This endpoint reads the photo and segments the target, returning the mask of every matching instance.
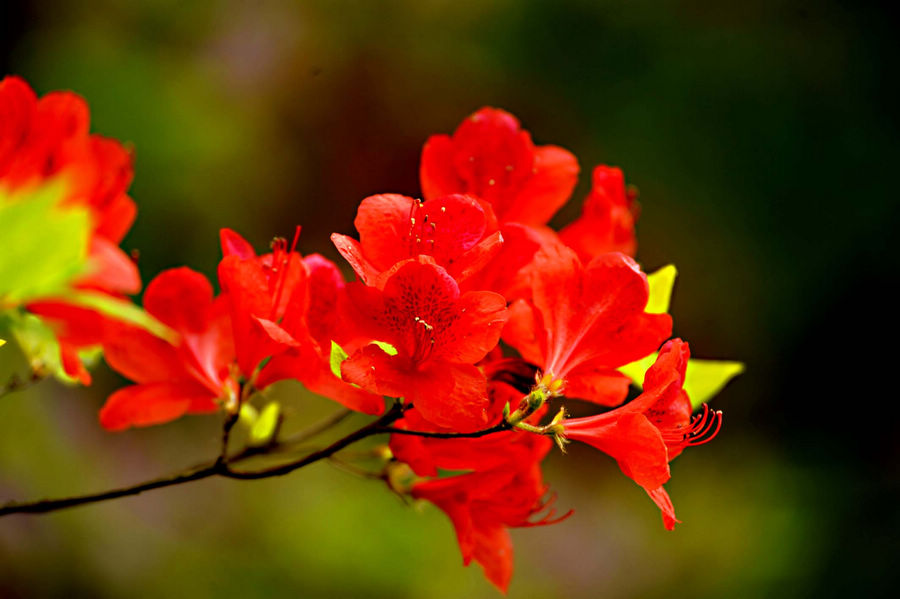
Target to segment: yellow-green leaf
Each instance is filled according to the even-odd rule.
[[[391,356],[397,355],[398,351],[394,346],[386,342],[380,341],[375,341],[372,343],[380,348],[386,353]]]
[[[331,344],[330,363],[330,367],[333,374],[338,378],[342,378],[341,373],[341,363],[349,357],[342,347],[332,340]]]
[[[277,433],[280,421],[280,404],[273,401],[266,405],[259,414],[255,422],[251,428],[249,438],[250,445],[255,446],[265,445],[271,441]]]
[[[712,399],[729,381],[744,371],[744,366],[741,362],[712,360],[690,359],[687,364],[684,387],[690,398],[692,405],[695,409]],[[642,359],[620,367],[619,371],[628,376],[637,387],[642,388],[646,371],[655,361],[658,354],[654,353]]]
[[[61,180],[40,187],[13,193],[0,191],[0,233],[3,239],[3,248],[0,252],[0,304],[15,305],[39,298],[57,295],[69,288],[73,279],[86,270],[88,259],[88,245],[91,228],[90,216],[87,208],[79,206],[59,206],[66,190]]]
[[[4,331],[8,331],[8,338],[15,341],[28,361],[30,369],[36,373],[47,373],[65,383],[78,383],[66,374],[62,366],[59,343],[53,330],[48,327],[41,319],[34,315],[12,310],[2,314],[2,326]]]
[[[726,386],[729,381],[744,371],[744,363],[733,361],[704,360],[690,359],[687,366],[684,387],[690,397],[693,407],[697,408],[711,399]]]
[[[677,270],[675,266],[670,264],[661,268],[647,276],[649,288],[649,299],[645,312],[653,314],[660,314],[667,313],[669,308],[674,283],[677,276]]]

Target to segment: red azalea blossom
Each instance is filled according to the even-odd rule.
[[[137,293],[142,285],[135,263],[117,246],[135,220],[136,208],[127,191],[132,179],[132,156],[117,141],[89,134],[89,109],[82,98],[70,92],[52,92],[39,99],[27,83],[20,78],[11,76],[0,81],[0,188],[11,190],[39,184],[51,178],[64,175],[67,185],[64,204],[86,206],[94,220],[89,249],[89,270],[74,283],[76,287],[116,295]],[[28,310],[49,320],[57,328],[64,368],[67,373],[85,384],[90,383],[90,375],[76,356],[80,348],[98,344],[101,316],[95,311],[78,307],[58,298],[47,298],[29,302]]]
[[[116,371],[137,383],[119,390],[110,396],[100,413],[100,422],[109,430],[120,430],[133,426],[144,426],[166,422],[188,413],[206,413],[216,411],[222,402],[234,402],[239,392],[239,383],[233,375],[234,348],[226,301],[221,297],[214,299],[211,285],[203,275],[184,267],[162,272],[149,284],[144,295],[144,309],[178,334],[172,343],[139,328],[116,322],[109,322],[104,340],[104,353],[107,363]]]
[[[222,229],[220,234],[223,256],[218,268],[219,281],[230,310],[238,364],[242,373],[248,378],[253,376],[263,359],[297,346],[299,342],[283,329],[279,323],[295,321],[303,317],[307,299],[307,272],[300,255],[294,251],[299,235],[299,227],[290,250],[285,240],[279,239],[273,242],[273,252],[258,257],[250,244],[231,229]]]
[[[650,354],[671,334],[671,317],[666,314],[649,314],[645,312],[649,291],[646,277],[632,259],[620,253],[603,254],[584,266],[572,250],[558,244],[544,246],[535,256],[532,281],[533,300],[528,302],[520,300],[511,305],[509,325],[504,329],[504,339],[518,350],[525,359],[541,367],[544,372],[564,381],[567,395],[609,406],[617,405],[625,399],[630,380],[615,369]]]
[[[615,458],[623,472],[644,488],[661,510],[665,527],[671,531],[677,521],[671,501],[662,485],[670,479],[669,462],[680,454],[685,447],[707,442],[716,435],[721,424],[721,413],[711,413],[705,406],[703,414],[692,419],[690,399],[683,388],[686,367],[690,354],[688,344],[674,338],[663,346],[656,361],[646,373],[642,394],[634,400],[616,409],[596,416],[565,420],[563,424],[566,438],[587,443]]]
[[[382,396],[371,393],[343,381],[332,372],[330,362],[332,341],[344,347],[353,348],[353,342],[345,321],[346,307],[346,292],[344,280],[336,266],[320,255],[314,254],[303,258],[303,264],[307,271],[308,291],[307,309],[302,318],[282,321],[282,326],[299,344],[273,357],[261,371],[257,383],[258,387],[264,387],[274,380],[293,379],[300,381],[309,390],[334,400],[351,409],[370,414],[377,414],[383,410],[384,402]]]
[[[609,252],[620,252],[634,257],[637,245],[635,233],[635,223],[637,216],[636,191],[626,188],[622,171],[618,168],[601,165],[594,168],[591,191],[585,200],[581,217],[560,232],[560,237],[564,243],[575,250],[582,260],[587,261],[601,254]]]
[[[453,524],[465,566],[474,560],[481,565],[487,578],[502,591],[506,593],[513,570],[513,550],[508,528],[527,527],[555,523],[569,516],[571,512],[554,519],[554,512],[544,498],[548,492],[541,475],[540,462],[553,444],[547,438],[521,433],[509,433],[513,436],[507,444],[515,446],[515,451],[504,450],[509,460],[493,468],[445,478],[438,478],[418,483],[411,489],[413,497],[427,500],[435,504],[447,514]]]
[[[529,133],[521,128],[517,119],[505,111],[484,107],[463,121],[452,136],[436,135],[428,139],[422,151],[420,174],[422,190],[426,199],[434,199],[448,194],[459,193],[472,194],[491,205],[499,222],[517,222],[532,225],[544,225],[568,199],[576,182],[579,169],[576,159],[571,153],[557,146],[534,146]]]
[[[485,423],[488,402],[486,377],[474,364],[483,358],[497,343],[507,315],[505,298],[495,293],[480,290],[460,293],[458,284],[445,270],[425,256],[399,263],[381,289],[354,283],[347,285],[351,300],[358,314],[359,334],[369,340],[387,342],[396,348],[396,355],[390,355],[378,345],[368,345],[357,351],[341,365],[343,378],[369,391],[395,397],[404,397],[415,405],[426,419],[437,425],[460,430],[474,430]]]
[[[360,205],[355,222],[361,241],[336,233],[331,236],[337,248],[362,280],[371,285],[377,285],[380,274],[391,269],[397,262],[420,255],[429,255],[460,283],[480,269],[500,248],[502,239],[490,207],[481,204],[473,197],[462,195],[450,195],[423,202],[398,194],[383,194],[366,198]]]

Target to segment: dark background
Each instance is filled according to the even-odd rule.
[[[164,268],[185,264],[214,275],[218,227],[235,227],[262,249],[271,237],[303,224],[301,250],[337,257],[327,240],[331,231],[350,232],[357,203],[368,194],[390,191],[418,195],[418,153],[428,134],[449,131],[481,105],[500,106],[517,114],[539,143],[557,143],[577,153],[585,176],[596,163],[618,164],[641,190],[640,260],[648,271],[673,262],[680,270],[672,314],[696,356],[742,359],[748,370],[713,403],[726,414],[718,440],[677,460],[669,488],[682,523],[673,534],[663,530],[655,507],[609,460],[582,447],[549,460],[547,478],[576,517],[554,527],[516,531],[517,567],[511,597],[774,597],[889,596],[895,589],[900,521],[900,453],[894,347],[898,254],[891,243],[899,211],[893,170],[897,157],[896,20],[874,3],[751,0],[740,3],[685,1],[462,1],[78,2],[6,2],[0,10],[0,71],[22,75],[39,91],[75,89],[92,105],[92,130],[135,144],[137,159],[133,194],[140,217],[123,246],[139,249],[145,282]],[[68,596],[237,597],[294,596],[417,597],[497,596],[474,567],[462,570],[451,527],[438,510],[406,508],[382,488],[321,465],[283,480],[249,483],[210,481],[48,516],[4,518],[0,525],[0,597]],[[52,383],[0,399],[0,500],[86,491],[135,481],[187,465],[214,452],[219,421],[192,417],[167,426],[110,436],[98,428],[95,411],[120,380],[101,366],[94,388],[73,391]],[[299,421],[329,409],[326,403],[305,396],[292,406]],[[590,182],[584,175],[572,202],[553,222],[561,225],[575,217]]]

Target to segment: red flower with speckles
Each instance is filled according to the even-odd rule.
[[[461,293],[455,280],[429,257],[424,256],[398,263],[387,278],[382,289],[351,282],[347,287],[356,313],[357,334],[367,339],[391,344],[397,351],[393,356],[376,344],[365,345],[342,364],[343,379],[374,393],[405,398],[413,403],[427,420],[437,425],[458,430],[473,430],[485,424],[488,401],[486,377],[474,364],[483,358],[497,343],[507,317],[506,300],[496,293],[481,291]]]
[[[336,233],[331,236],[336,247],[363,281],[378,286],[380,274],[391,269],[398,262],[421,255],[430,256],[461,284],[486,264],[500,249],[502,240],[490,207],[481,204],[473,197],[462,195],[450,195],[424,202],[397,194],[384,194],[366,198],[360,205],[355,222],[361,241]]]
[[[671,531],[677,521],[671,501],[662,485],[670,479],[669,462],[680,454],[685,447],[705,443],[717,435],[721,422],[721,412],[710,412],[706,405],[701,415],[691,418],[692,406],[689,398],[683,387],[686,367],[690,354],[688,344],[674,338],[662,348],[656,361],[646,373],[643,393],[631,402],[614,410],[591,417],[564,420],[563,425],[566,438],[587,443],[615,458],[623,472],[643,488],[660,508],[665,527]]]
[[[463,121],[452,136],[436,135],[428,139],[422,151],[420,174],[422,190],[426,199],[434,199],[448,194],[459,193],[472,194],[491,205],[499,223],[516,222],[532,225],[544,225],[568,199],[577,180],[579,169],[575,156],[558,146],[534,146],[529,133],[521,128],[517,119],[505,111],[484,107]]]

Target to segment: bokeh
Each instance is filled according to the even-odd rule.
[[[743,360],[748,370],[713,402],[725,412],[725,428],[713,443],[677,459],[669,489],[682,523],[673,534],[663,530],[656,507],[610,460],[586,447],[550,457],[546,477],[575,517],[552,527],[514,531],[516,566],[510,597],[775,597],[890,596],[896,589],[900,523],[900,448],[890,331],[898,253],[891,242],[899,219],[892,165],[898,157],[897,89],[889,58],[897,54],[896,24],[876,4],[763,0],[729,3],[688,0],[570,0],[212,1],[136,0],[128,2],[6,2],[0,10],[0,71],[23,75],[40,92],[71,88],[88,98],[93,130],[134,144],[137,160],[132,195],[139,204],[139,218],[123,245],[138,252],[145,281],[166,267],[186,264],[214,276],[219,227],[232,226],[263,250],[271,238],[304,226],[299,249],[338,259],[327,238],[334,231],[350,233],[357,203],[368,194],[391,191],[418,196],[418,154],[429,133],[450,132],[463,117],[483,105],[500,106],[518,115],[539,143],[559,143],[578,155],[584,174],[596,163],[618,164],[640,190],[639,259],[649,271],[671,262],[680,268],[673,306],[677,334],[690,341],[694,355]],[[321,464],[284,478],[257,482],[211,480],[44,516],[14,516],[0,520],[0,597],[497,597],[476,566],[463,569],[450,522],[432,506],[407,506],[379,483]],[[73,389],[50,383],[0,399],[0,501],[83,492],[131,483],[200,462],[215,451],[220,423],[216,417],[194,417],[151,429],[109,435],[95,417],[107,393],[123,382],[101,364],[92,389]],[[298,426],[328,412],[329,405],[289,384],[278,389]],[[553,222],[561,225],[575,217],[589,184],[584,175],[572,202]]]

